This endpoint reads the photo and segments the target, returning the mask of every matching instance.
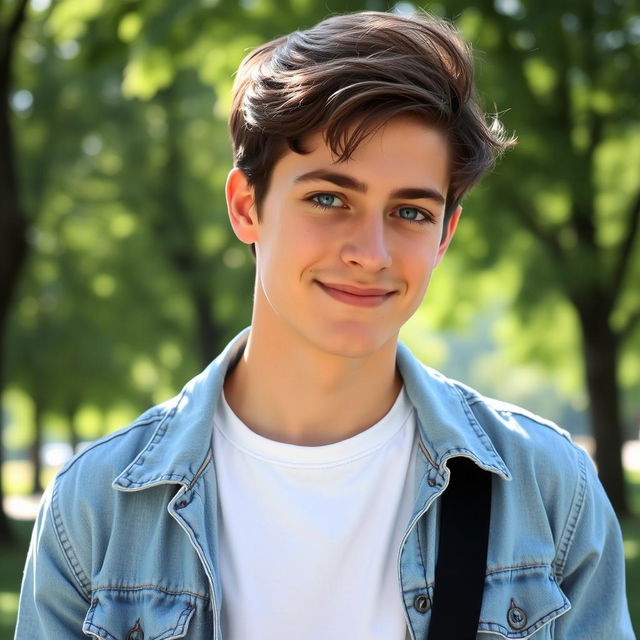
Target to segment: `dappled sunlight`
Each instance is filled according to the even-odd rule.
[[[626,561],[635,560],[636,558],[640,558],[640,543],[636,540],[624,540],[624,553]]]
[[[18,593],[2,591],[0,591],[0,619],[4,623],[14,622],[17,614],[19,597]]]

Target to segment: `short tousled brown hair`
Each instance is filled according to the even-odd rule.
[[[451,151],[450,182],[446,200],[445,221],[449,218],[466,192],[492,167],[500,154],[516,140],[507,136],[497,117],[488,122],[478,104],[473,77],[473,61],[469,47],[449,22],[422,12],[412,17],[378,12],[362,12],[329,17],[308,30],[294,32],[257,47],[242,62],[237,73],[229,123],[232,139],[235,166],[242,170],[253,187],[258,211],[268,189],[273,167],[287,150],[304,153],[301,143],[305,135],[322,131],[332,153],[341,161],[347,160],[364,138],[396,115],[413,113],[447,134]]]

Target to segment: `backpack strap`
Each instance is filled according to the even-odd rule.
[[[431,619],[429,627],[428,640],[476,640],[484,587],[490,520],[492,473],[481,468],[467,457],[455,457],[446,462],[450,472],[450,481],[441,498],[440,528]]]

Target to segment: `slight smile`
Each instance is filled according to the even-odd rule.
[[[335,299],[354,306],[365,307],[374,307],[382,304],[397,292],[396,291],[377,288],[365,288],[342,284],[324,283],[316,280],[315,282],[329,295]]]

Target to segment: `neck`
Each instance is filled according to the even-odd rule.
[[[374,353],[356,358],[326,353],[301,340],[279,339],[270,331],[262,331],[254,324],[242,357],[235,368],[227,376],[224,387],[225,396],[234,413],[253,431],[272,440],[299,445],[316,446],[340,441],[358,434],[376,423],[390,410],[402,386],[402,380],[396,368],[396,338],[390,341]]]

